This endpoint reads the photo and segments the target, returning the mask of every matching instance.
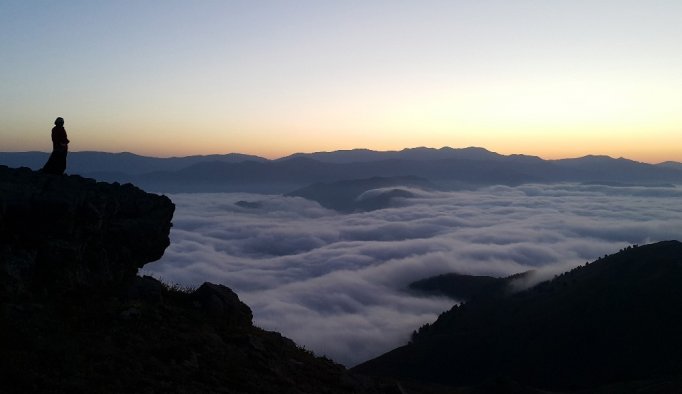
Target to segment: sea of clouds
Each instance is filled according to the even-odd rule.
[[[682,239],[682,187],[619,187],[562,184],[558,185],[495,186],[473,191],[449,192],[413,191],[417,197],[397,200],[391,208],[366,213],[340,214],[298,197],[227,193],[169,195],[176,205],[170,246],[161,260],[146,266],[143,272],[176,283],[194,286],[206,281],[228,285],[253,309],[255,325],[279,332],[319,355],[325,355],[348,366],[370,359],[407,342],[412,331],[451,307],[454,301],[445,298],[418,296],[405,289],[413,281],[448,272],[481,275],[504,276],[532,269],[539,270],[538,278],[548,277],[629,245],[672,239]],[[234,205],[241,200],[261,202],[257,209]]]

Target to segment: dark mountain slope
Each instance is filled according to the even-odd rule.
[[[503,297],[480,297],[442,314],[435,323],[421,328],[411,343],[354,368],[358,372],[440,383],[456,386],[482,383],[502,376],[526,385],[552,389],[590,389],[619,382],[623,388],[638,380],[665,380],[682,376],[682,278],[682,243],[674,240],[645,246],[630,248],[568,272],[528,290]]]

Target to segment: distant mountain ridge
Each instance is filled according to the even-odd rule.
[[[79,152],[69,152],[67,172],[84,175],[95,173],[116,173],[132,175],[141,174],[156,171],[176,171],[201,162],[226,162],[235,163],[249,160],[260,162],[267,161],[267,159],[256,156],[236,153],[163,158],[143,156],[128,152],[113,153],[90,151],[83,151]],[[12,167],[26,167],[36,170],[42,168],[50,153],[40,152],[0,152],[0,164]]]
[[[277,160],[285,160],[293,158],[302,157],[310,158],[318,161],[339,164],[357,162],[369,162],[394,159],[413,160],[433,160],[454,159],[477,160],[492,160],[504,158],[505,156],[499,154],[480,147],[455,148],[445,147],[439,148],[418,147],[414,148],[408,148],[398,151],[377,151],[366,149],[341,150],[328,152],[300,153],[296,153]],[[530,158],[540,159],[533,156],[518,155]]]
[[[678,162],[670,161],[665,161],[667,162],[663,162],[656,165],[660,167],[671,168],[681,170],[682,170],[682,163]]]
[[[365,149],[346,150],[331,152],[299,153],[279,159],[271,160],[256,156],[237,154],[159,158],[146,157],[128,153],[74,152],[69,154],[67,172],[111,182],[132,182],[148,190],[164,192],[208,192],[219,191],[285,193],[319,182],[332,182],[373,177],[420,177],[446,188],[473,187],[496,184],[515,185],[526,183],[595,182],[652,185],[665,183],[682,184],[682,164],[669,162],[655,165],[620,158],[616,159],[605,156],[588,156],[572,159],[548,160],[526,155],[503,155],[476,147],[458,149],[446,147],[438,149],[422,147],[382,152]],[[0,153],[0,163],[12,167],[27,166],[34,169],[40,168],[47,159],[47,153],[36,152]]]

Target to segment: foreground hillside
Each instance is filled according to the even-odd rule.
[[[206,283],[197,289],[179,289],[167,286],[150,277],[136,277],[137,268],[160,257],[169,243],[169,233],[174,206],[168,198],[146,193],[131,185],[107,184],[75,176],[50,176],[24,169],[15,170],[0,165],[0,393],[370,393],[393,389],[390,384],[384,388],[350,374],[341,366],[327,359],[316,357],[277,333],[265,331],[253,326],[251,310],[227,287]]]
[[[501,379],[517,382],[522,386],[561,391],[585,390],[589,392],[680,392],[682,372],[682,273],[682,242],[668,241],[649,245],[629,248],[568,272],[528,290],[512,294],[494,291],[491,297],[477,296],[441,315],[435,323],[422,327],[409,344],[356,367],[356,371],[369,374],[440,383],[456,387],[484,384]]]

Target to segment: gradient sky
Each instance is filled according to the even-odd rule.
[[[458,1],[318,0],[174,1],[170,0],[64,1],[0,0],[0,151],[51,150],[49,131],[56,116],[64,116],[72,150],[126,151],[157,156],[242,152],[274,158],[295,152],[360,148],[383,150],[420,146],[481,146],[504,154],[525,153],[550,158],[571,157],[594,153],[654,162],[682,159],[682,1],[559,1]]]

